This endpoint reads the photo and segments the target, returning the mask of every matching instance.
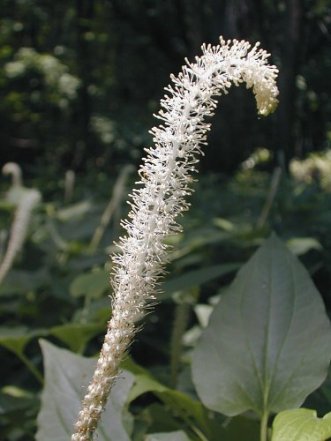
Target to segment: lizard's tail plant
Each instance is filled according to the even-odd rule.
[[[2,169],[2,173],[5,175],[11,175],[12,177],[12,187],[16,188],[21,187],[22,187],[22,171],[19,165],[13,162],[9,162],[4,165]]]
[[[26,236],[31,217],[32,212],[36,205],[40,202],[41,198],[40,192],[34,189],[27,189],[22,186],[22,177],[20,167],[14,163],[6,163],[2,170],[4,174],[12,175],[12,187],[8,193],[7,198],[9,201],[17,206],[9,237],[7,248],[3,258],[0,264],[0,284],[2,283],[12,266],[15,258],[23,246]]]
[[[189,205],[186,199],[192,191],[189,187],[201,153],[201,146],[206,144],[206,135],[211,126],[204,119],[213,115],[217,104],[216,97],[227,93],[232,84],[246,83],[247,88],[252,88],[256,99],[258,111],[261,115],[266,115],[273,111],[277,104],[278,89],[275,83],[278,71],[276,67],[268,64],[269,54],[263,50],[257,44],[253,47],[246,41],[225,41],[221,38],[218,46],[202,45],[203,54],[192,63],[187,60],[178,76],[171,75],[172,84],[164,89],[168,92],[161,101],[161,109],[156,117],[164,122],[151,130],[155,146],[145,150],[147,154],[139,170],[140,180],[131,196],[131,211],[122,225],[126,231],[126,236],[120,238],[119,245],[121,253],[113,257],[114,266],[112,278],[113,291],[112,314],[93,378],[84,397],[72,441],[88,441],[92,439],[111,388],[118,374],[120,363],[135,335],[137,328],[137,321],[141,319],[148,307],[156,300],[155,296],[156,286],[167,259],[167,248],[163,240],[168,234],[180,231],[180,227],[176,222],[177,216],[188,209]]]

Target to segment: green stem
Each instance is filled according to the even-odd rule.
[[[191,427],[191,428],[195,434],[199,437],[201,441],[208,441],[207,437],[201,432],[201,430],[194,426],[195,427]]]
[[[262,415],[262,416],[260,424],[260,441],[268,441],[268,421],[269,415],[268,411],[264,411],[264,412]]]
[[[43,377],[39,370],[37,369],[23,353],[16,353],[16,354],[18,357],[26,366],[34,376],[41,385],[45,384],[44,383]]]

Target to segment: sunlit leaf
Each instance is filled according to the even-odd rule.
[[[272,441],[325,441],[331,437],[331,412],[327,414],[322,418],[318,418],[315,410],[300,408],[302,409],[295,409],[283,411],[277,415],[273,423],[272,436]]]
[[[293,238],[287,241],[287,245],[294,254],[298,255],[302,255],[306,253],[311,250],[321,250],[322,248],[321,243],[320,245],[319,241],[314,238],[310,237],[296,237],[298,238]]]
[[[90,201],[82,201],[65,208],[58,210],[56,214],[58,219],[64,222],[75,219],[80,218],[87,214],[92,209],[92,205]]]
[[[25,390],[15,386],[8,386],[0,389],[0,415],[2,415],[10,412],[14,412],[21,411],[33,405],[38,400],[33,395]]]
[[[210,316],[213,310],[213,308],[211,305],[199,304],[194,307],[194,310],[197,317],[199,323],[202,327],[206,327],[209,321]]]
[[[229,232],[234,230],[235,229],[235,225],[227,219],[223,218],[215,218],[213,221],[214,225],[224,230]]]

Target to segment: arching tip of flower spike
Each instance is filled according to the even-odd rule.
[[[11,175],[12,177],[12,185],[15,186],[22,186],[22,171],[20,166],[16,163],[12,162],[9,162],[4,165],[2,169],[2,173],[5,175]]]
[[[262,116],[267,116],[271,114],[277,109],[279,101],[277,98],[273,97],[269,100],[269,102],[268,103],[264,103],[261,107],[258,107],[258,114]]]
[[[275,76],[277,75],[278,71],[274,66],[270,66],[272,75],[268,79],[264,78],[264,79],[261,83],[256,82],[253,87],[253,90],[259,115],[263,116],[267,116],[274,112],[278,105],[278,98],[279,92],[275,80]]]

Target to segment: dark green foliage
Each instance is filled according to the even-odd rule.
[[[178,72],[185,56],[190,58],[198,53],[202,41],[216,43],[219,36],[257,41],[273,55],[273,60],[280,68],[281,101],[278,116],[262,122],[256,118],[252,96],[238,88],[223,100],[210,135],[209,153],[203,163],[203,169],[231,172],[254,148],[262,146],[277,152],[277,160],[289,160],[295,155],[303,156],[309,152],[330,147],[330,81],[331,67],[329,53],[330,12],[328,0],[295,2],[242,0],[238,2],[209,0],[201,1],[176,0],[153,2],[146,0],[88,0],[61,2],[26,0],[3,0],[1,10],[0,49],[0,89],[0,139],[3,161],[17,160],[32,174],[39,165],[56,177],[62,166],[76,170],[86,170],[92,167],[102,170],[116,170],[117,164],[140,158],[143,147],[151,142],[147,133],[152,124],[152,113],[157,110],[163,87],[168,84],[169,74]]]
[[[97,249],[92,249],[91,240],[123,164],[137,162],[145,146],[152,143],[147,130],[156,123],[152,118],[171,72],[178,72],[185,56],[197,55],[202,41],[216,43],[219,35],[260,41],[272,55],[272,61],[280,67],[281,109],[269,120],[257,120],[250,95],[238,87],[222,100],[201,166],[204,173],[192,198],[192,210],[181,220],[185,233],[168,239],[172,247],[168,275],[160,287],[159,304],[148,316],[131,349],[132,359],[125,360],[124,367],[134,375],[136,383],[128,398],[123,425],[134,441],[154,440],[229,441],[255,441],[258,437],[258,420],[251,415],[228,418],[205,408],[198,399],[191,379],[190,364],[191,354],[214,306],[227,290],[239,268],[247,261],[273,230],[301,260],[321,293],[329,316],[331,311],[331,203],[328,168],[313,167],[300,183],[283,174],[265,222],[260,222],[270,185],[273,162],[287,167],[291,158],[330,148],[330,80],[331,66],[329,50],[330,10],[328,1],[213,1],[88,0],[60,2],[28,0],[3,0],[1,4],[0,39],[0,126],[1,165],[9,160],[21,163],[29,183],[40,190],[44,200],[34,212],[27,239],[10,272],[0,287],[0,439],[4,441],[31,441],[35,439],[43,373],[43,362],[38,340],[42,337],[77,354],[76,363],[93,364],[83,356],[95,356],[100,349],[107,321],[111,314],[108,277],[111,267],[108,257],[115,247],[110,244],[121,234],[119,219],[128,209],[121,201]],[[316,408],[320,416],[330,411],[331,404],[331,376],[306,401],[304,406]],[[15,210],[3,197],[0,201],[0,261]],[[258,154],[253,165],[239,165],[255,148],[261,146],[273,153],[271,161],[261,161]],[[69,168],[77,173],[72,199],[64,197],[64,175]],[[73,355],[47,344],[53,356],[73,359]],[[0,184],[1,192],[7,191],[9,184],[3,177]],[[175,317],[184,317],[179,327]],[[184,302],[185,312],[178,313]]]
[[[183,431],[193,441],[201,440],[200,432],[210,441],[218,441],[221,433],[225,441],[235,441],[244,435],[253,441],[258,437],[258,421],[244,416],[228,420],[223,416],[209,411],[198,401],[189,370],[189,355],[206,323],[216,301],[222,295],[237,271],[252,255],[255,250],[270,233],[273,228],[304,263],[322,294],[329,312],[331,307],[330,292],[330,253],[331,239],[329,226],[331,205],[329,193],[321,190],[314,184],[300,184],[283,178],[263,229],[255,227],[265,202],[270,179],[268,174],[252,170],[239,173],[226,183],[214,176],[202,177],[192,200],[192,211],[182,219],[184,234],[170,238],[172,260],[168,269],[170,274],[161,286],[160,303],[147,317],[142,331],[138,335],[131,349],[132,356],[144,369],[127,360],[124,367],[133,373],[136,383],[129,396],[129,410],[134,419],[131,438],[135,441],[142,441],[146,434]],[[64,205],[58,191],[55,202],[45,200],[34,214],[28,238],[12,269],[0,289],[1,339],[1,358],[5,360],[0,369],[3,381],[0,393],[0,436],[7,441],[32,441],[35,433],[42,363],[38,340],[40,336],[81,354],[93,356],[99,351],[106,325],[111,313],[108,295],[112,291],[107,281],[109,270],[107,247],[120,230],[116,220],[112,220],[98,250],[91,252],[90,242],[107,200],[98,196]],[[312,406],[324,415],[331,406],[331,382],[327,381],[320,389],[309,397],[306,406]],[[185,302],[185,327],[179,331],[183,342],[174,342],[175,309]],[[176,374],[176,389],[172,389],[173,380],[170,365],[171,358]],[[83,194],[85,185],[78,179],[76,195]],[[4,229],[10,226],[10,217],[1,217]],[[91,195],[97,191],[90,184],[89,191]],[[113,185],[107,182],[108,193]]]

